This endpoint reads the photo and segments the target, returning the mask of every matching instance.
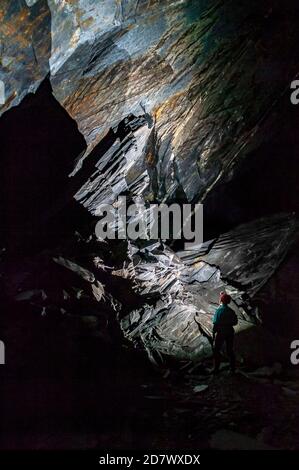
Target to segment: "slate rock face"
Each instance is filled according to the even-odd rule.
[[[281,9],[283,2],[228,2],[218,2],[214,0],[154,1],[104,1],[76,0],[68,1],[40,0],[36,2],[2,2],[1,13],[5,25],[1,28],[2,60],[1,79],[5,85],[6,102],[2,111],[18,103],[28,91],[34,91],[49,70],[54,95],[76,121],[88,144],[86,159],[90,151],[105,135],[108,131],[130,115],[149,115],[154,125],[154,149],[147,155],[157,179],[152,198],[169,200],[175,198],[176,191],[180,189],[188,200],[203,198],[217,182],[232,176],[235,167],[249,151],[257,145],[265,126],[282,94],[295,74],[296,50],[298,31],[291,20],[298,10],[293,2]]]
[[[150,126],[144,117],[138,119],[134,118],[126,120],[123,127],[123,131],[116,129],[119,133],[123,132],[123,137],[117,138],[117,131],[114,135],[114,141],[104,154],[97,146],[94,150],[94,163],[86,173],[86,166],[91,162],[91,158],[84,161],[82,170],[75,173],[78,180],[82,181],[82,173],[87,174],[83,184],[75,195],[75,199],[82,204],[94,215],[98,215],[98,208],[103,204],[114,204],[118,196],[128,192],[132,198],[145,196],[149,192],[150,180],[150,173],[146,158],[148,150],[148,144],[152,131]]]
[[[3,84],[4,90],[4,97],[2,105],[0,108],[0,115],[11,107],[19,104],[26,94],[31,92],[35,92],[41,82],[45,77],[49,71],[49,60],[51,52],[51,14],[46,0],[39,0],[38,2],[30,1],[25,2],[21,1],[2,0],[0,7],[0,80]]]
[[[203,198],[217,181],[231,176],[235,166],[258,142],[267,119],[271,119],[271,112],[287,85],[286,76],[293,73],[287,62],[291,63],[296,32],[290,27],[282,47],[281,34],[277,34],[278,10],[270,9],[268,2],[239,2],[237,8],[235,2],[191,1],[180,2],[106,2],[100,6],[81,1],[67,6],[68,22],[64,21],[66,11],[52,7],[52,32],[54,52],[51,58],[51,80],[54,94],[76,121],[88,144],[87,154],[109,130],[130,114],[139,115],[149,114],[154,124],[154,148],[147,156],[153,167],[157,182],[152,198],[171,200],[179,188],[188,200]],[[73,24],[71,36],[69,23],[72,19]],[[55,48],[56,35],[60,50]]]
[[[133,248],[132,257],[134,268],[134,279],[139,293],[147,299],[148,303],[133,312],[122,320],[121,324],[126,336],[137,343],[141,341],[148,351],[150,358],[157,360],[157,354],[195,360],[211,354],[212,318],[218,305],[220,292],[224,290],[232,296],[232,305],[239,319],[239,324],[235,329],[237,333],[249,328],[254,328],[260,321],[259,312],[252,307],[250,300],[253,296],[272,275],[298,235],[298,223],[294,216],[279,215],[271,218],[258,220],[238,227],[232,231],[204,244],[196,251],[174,253],[168,248],[156,244],[138,251]]]

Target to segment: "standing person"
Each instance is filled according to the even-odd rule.
[[[234,345],[234,330],[233,326],[238,323],[238,319],[235,313],[228,305],[231,301],[231,296],[221,291],[220,298],[220,305],[215,312],[213,320],[213,332],[214,354],[214,373],[218,374],[221,360],[221,349],[224,343],[226,343],[226,349],[229,359],[231,372],[235,373],[235,356],[233,347]]]

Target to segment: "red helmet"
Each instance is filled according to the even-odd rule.
[[[220,302],[224,304],[229,304],[231,301],[231,296],[224,292],[221,292],[220,295]]]

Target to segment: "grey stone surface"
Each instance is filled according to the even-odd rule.
[[[278,20],[284,26],[285,17],[277,15],[280,5],[269,9],[267,2],[224,2],[213,0],[154,0],[110,1],[78,0],[58,2],[54,0],[22,3],[5,0],[0,5],[0,15],[3,25],[0,30],[1,56],[0,80],[4,82],[6,90],[6,100],[0,111],[2,112],[19,103],[28,92],[34,92],[43,78],[49,73],[54,95],[76,121],[88,144],[84,159],[107,133],[131,114],[149,116],[154,127],[148,138],[154,145],[148,145],[146,155],[150,173],[152,198],[160,200],[172,200],[179,189],[188,200],[202,199],[221,181],[232,177],[235,170],[250,151],[257,146],[272,122],[276,119],[275,108],[285,90],[285,77],[296,57],[295,45],[298,32],[290,21],[284,41],[271,30],[280,31]],[[144,159],[144,153],[138,148],[136,158]],[[289,18],[293,10],[290,4]],[[277,55],[275,49],[281,49]]]
[[[138,291],[149,302],[140,309],[134,311],[122,320],[121,324],[126,336],[137,343],[141,341],[147,349],[163,355],[195,360],[211,354],[212,318],[218,305],[220,292],[224,290],[232,296],[232,307],[238,315],[239,323],[235,329],[238,334],[259,324],[259,318],[250,301],[252,297],[271,276],[280,263],[298,234],[298,223],[293,215],[281,215],[255,221],[241,226],[202,247],[200,251],[175,253],[167,247],[153,245],[138,251],[132,250],[132,260],[134,268],[133,277]]]

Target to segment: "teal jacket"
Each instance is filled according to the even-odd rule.
[[[222,304],[217,309],[214,315],[213,319],[214,331],[218,331],[222,329],[227,329],[228,327],[232,327],[238,323],[238,319],[236,314],[235,313],[229,306]]]

